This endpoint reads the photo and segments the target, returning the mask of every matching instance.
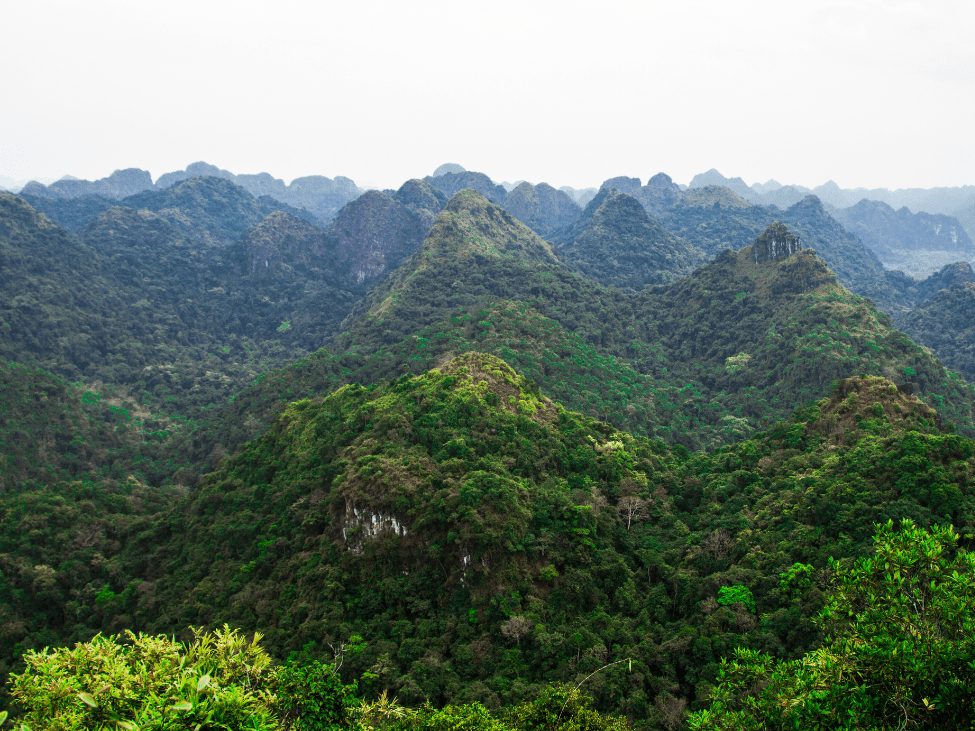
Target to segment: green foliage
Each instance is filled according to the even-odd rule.
[[[628,728],[625,718],[603,718],[592,706],[592,700],[574,688],[562,685],[547,687],[535,700],[521,704],[506,715],[505,720],[509,727],[518,731],[622,731]]]
[[[479,702],[465,705],[449,705],[439,709],[426,705],[413,709],[378,701],[364,707],[365,724],[364,728],[369,731],[511,731],[510,727],[498,720]]]
[[[718,593],[717,601],[719,605],[728,606],[732,606],[740,603],[751,612],[756,612],[756,606],[751,590],[744,586],[738,585],[733,586],[721,587]]]
[[[972,389],[899,332],[870,302],[847,292],[811,252],[757,265],[746,251],[725,253],[690,277],[636,294],[587,282],[556,263],[551,247],[474,193],[464,193],[440,217],[423,249],[341,324],[363,290],[343,290],[332,276],[331,236],[279,212],[227,247],[204,249],[161,212],[114,209],[87,228],[84,245],[14,204],[0,223],[0,260],[11,274],[0,305],[2,353],[58,370],[75,385],[28,365],[1,366],[0,431],[0,670],[20,672],[23,653],[125,631],[177,632],[188,624],[266,632],[268,653],[312,663],[280,670],[292,691],[273,690],[294,714],[348,714],[350,697],[323,661],[371,697],[388,690],[412,708],[400,714],[388,703],[388,721],[453,727],[511,725],[504,710],[519,709],[585,681],[593,700],[577,724],[599,723],[593,713],[624,715],[643,728],[679,729],[685,710],[701,711],[726,658],[737,657],[741,688],[805,693],[792,664],[822,646],[831,556],[844,571],[869,548],[875,524],[910,517],[919,527],[975,525]],[[82,275],[47,276],[56,250]],[[870,643],[851,643],[829,667],[860,668],[849,657]],[[343,329],[334,345],[265,375]],[[382,210],[365,206],[364,231],[383,225]],[[917,398],[888,380],[910,372]],[[829,232],[814,207],[806,206],[807,226]],[[633,657],[632,674],[611,661]],[[98,689],[81,689],[99,707]]]
[[[194,641],[184,645],[164,636],[154,637],[126,632],[127,644],[120,644],[120,638],[98,637],[69,649],[64,648],[26,654],[27,670],[11,677],[13,699],[26,710],[20,722],[34,731],[100,730],[109,728],[174,730],[205,727],[265,731],[279,728],[273,715],[275,678],[269,657],[259,646],[259,635],[251,642],[226,627],[211,634],[194,630]]]
[[[918,728],[931,729],[969,729],[975,712],[975,555],[957,548],[958,535],[949,527],[935,526],[928,532],[905,520],[897,531],[892,521],[877,527],[874,555],[849,562],[831,561],[834,583],[819,621],[827,633],[823,647],[806,655],[801,662],[778,662],[756,651],[738,650],[732,663],[725,663],[709,709],[695,714],[688,723],[692,729]]]
[[[780,578],[779,587],[784,591],[795,597],[802,594],[812,587],[812,575],[815,569],[812,565],[796,562],[787,571],[780,573]]]
[[[306,665],[287,664],[277,669],[275,689],[278,695],[278,710],[285,727],[297,731],[339,731],[343,729],[356,728],[358,723],[359,705],[355,695],[355,684],[345,686],[331,664],[314,662]]]
[[[535,699],[523,702],[509,709],[499,719],[480,703],[449,705],[437,710],[428,704],[414,709],[404,708],[384,695],[363,707],[364,728],[368,731],[610,731],[624,731],[630,727],[623,717],[606,718],[593,708],[591,698],[568,686],[551,685],[543,688]]]

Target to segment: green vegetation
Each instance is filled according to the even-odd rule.
[[[357,680],[360,694],[373,699],[385,690],[413,709],[427,702],[479,714],[475,703],[504,717],[503,711],[538,697],[552,683],[584,684],[598,712],[625,716],[638,727],[659,727],[684,712],[703,708],[723,660],[741,649],[792,660],[814,650],[822,639],[816,617],[827,604],[831,563],[869,555],[875,524],[910,516],[922,528],[952,524],[967,534],[975,530],[971,475],[975,474],[975,443],[942,428],[936,413],[889,382],[872,376],[837,382],[830,397],[799,410],[791,421],[710,455],[667,447],[566,411],[538,391],[537,386],[489,355],[466,355],[419,376],[403,376],[382,386],[348,386],[323,399],[292,403],[266,433],[167,510],[141,519],[128,533],[114,534],[116,569],[99,585],[97,578],[60,578],[69,566],[89,566],[81,543],[67,550],[34,529],[30,545],[47,546],[58,558],[29,559],[32,566],[48,561],[52,597],[87,580],[92,592],[72,601],[72,630],[82,635],[106,629],[170,633],[188,625],[229,626],[262,633],[272,656],[341,659],[343,682]],[[11,623],[32,615],[40,573],[11,574],[11,591],[25,593]],[[6,531],[10,541],[27,540],[28,526],[48,525],[21,518]],[[45,626],[64,633],[63,618],[50,617]]]
[[[17,728],[38,731],[103,731],[121,729],[128,731],[171,731],[200,728],[270,731],[281,729],[355,729],[358,712],[353,695],[355,688],[342,686],[331,667],[319,664],[309,667],[275,666],[261,647],[259,633],[250,641],[226,627],[211,634],[193,629],[193,641],[184,644],[163,636],[154,637],[127,632],[127,639],[98,637],[69,649],[27,653],[25,672],[11,676],[11,696],[25,711]]]
[[[966,380],[975,378],[975,282],[961,283],[942,290],[910,312],[898,318],[898,325],[918,343],[935,351],[945,365],[961,374]]]
[[[680,729],[688,712],[699,727],[844,727],[834,710],[884,729],[908,721],[960,728],[970,708],[968,546],[975,536],[975,391],[902,333],[870,301],[849,292],[810,250],[763,259],[752,246],[724,252],[690,276],[636,292],[597,284],[565,269],[552,246],[478,193],[464,191],[445,203],[432,186],[413,180],[394,195],[365,196],[327,231],[278,210],[228,244],[237,192],[199,180],[171,194],[172,209],[110,208],[72,237],[11,196],[0,197],[0,258],[6,276],[0,302],[0,672],[36,681],[9,709],[34,729],[55,709],[77,727],[195,727],[209,711],[232,727],[316,728]],[[398,222],[431,229],[420,250],[370,292],[375,263],[364,242],[376,232],[394,232],[389,257],[411,253]],[[752,226],[750,206],[708,189],[683,196],[687,215],[704,223],[730,212]],[[804,245],[834,224],[808,200],[780,218],[801,220]],[[265,680],[240,682],[233,663],[205,653],[223,643],[262,668]],[[167,657],[167,680],[152,687],[138,648],[151,646]],[[623,196],[605,193],[596,209],[612,200],[653,228]],[[362,283],[343,283],[348,262],[362,263]],[[664,276],[648,258],[646,276]]]
[[[689,718],[690,729],[831,729],[874,728],[970,729],[975,712],[975,612],[975,555],[957,547],[959,536],[949,528],[935,527],[929,532],[905,520],[897,531],[891,521],[878,527],[873,555],[851,562],[831,561],[831,590],[817,623],[826,631],[822,647],[795,661],[776,661],[765,653],[740,648],[731,662],[724,662],[710,707]]]
[[[574,224],[556,235],[553,240],[561,244],[557,254],[571,269],[603,285],[638,290],[649,284],[664,284],[689,273],[706,261],[703,253],[672,234],[648,216],[637,200],[615,189],[601,190]]]

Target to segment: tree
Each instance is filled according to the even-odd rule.
[[[724,662],[710,709],[694,714],[689,720],[690,729],[971,729],[975,713],[975,554],[957,548],[958,535],[949,527],[935,527],[928,532],[905,520],[896,532],[892,521],[877,527],[874,555],[848,564],[830,560],[835,582],[818,623],[827,632],[823,647],[807,654],[801,661],[777,662],[761,652],[739,649],[731,662]]]
[[[633,522],[641,519],[646,516],[646,500],[634,495],[630,495],[620,499],[617,505],[617,512],[620,520],[625,521],[627,530],[629,530]]]

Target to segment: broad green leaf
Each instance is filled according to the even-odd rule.
[[[197,691],[201,691],[210,684],[211,678],[210,674],[205,674],[199,678],[196,687]]]
[[[78,696],[80,700],[91,707],[97,708],[97,703],[93,697],[89,694],[84,692],[79,692]]]
[[[193,706],[189,701],[181,700],[173,705],[172,707],[174,710],[181,711],[192,710]]]

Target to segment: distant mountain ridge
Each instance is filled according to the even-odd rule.
[[[333,179],[323,176],[307,176],[294,179],[289,185],[267,173],[237,175],[204,162],[189,164],[186,169],[162,174],[154,184],[149,172],[136,168],[116,171],[106,178],[95,181],[63,179],[46,186],[33,181],[24,186],[19,193],[27,199],[38,198],[69,199],[92,195],[118,200],[147,191],[162,191],[182,181],[195,177],[216,177],[232,181],[256,197],[268,196],[282,203],[309,210],[322,222],[334,217],[340,208],[364,192],[350,179],[341,175]]]
[[[834,210],[833,216],[850,232],[856,235],[878,255],[887,269],[899,269],[916,277],[926,277],[949,262],[975,260],[975,245],[958,219],[947,215],[922,212],[911,213],[906,206],[896,211],[884,202],[864,199],[852,207]]]
[[[762,205],[775,205],[781,208],[790,207],[809,194],[815,195],[828,206],[838,208],[849,208],[864,199],[882,202],[897,210],[905,206],[914,213],[922,212],[951,215],[975,196],[975,185],[950,187],[914,188],[890,190],[886,188],[868,188],[844,189],[831,180],[812,189],[797,185],[782,185],[773,179],[764,184],[747,185],[741,177],[728,178],[713,168],[695,176],[691,181],[689,188],[698,188],[710,185],[718,185],[729,188],[751,202]]]

